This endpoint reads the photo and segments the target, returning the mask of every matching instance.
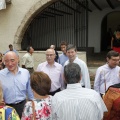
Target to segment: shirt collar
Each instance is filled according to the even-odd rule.
[[[11,73],[8,69],[7,67],[6,69],[6,75],[10,73]],[[18,72],[16,73],[21,73],[21,70],[19,66],[18,67]]]
[[[77,55],[73,62],[73,63],[78,59]],[[70,61],[69,62],[70,64]]]
[[[50,66],[47,61],[46,62],[46,66]],[[57,67],[56,66],[56,62],[54,62],[53,66]]]
[[[76,83],[74,84],[67,84],[67,89],[71,89],[82,88],[81,84],[80,83]]]
[[[28,52],[28,53],[31,57],[33,55]]]

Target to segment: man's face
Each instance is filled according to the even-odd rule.
[[[10,51],[13,51],[13,46],[10,46],[9,50],[10,48]]]
[[[54,49],[48,49],[46,52],[46,59],[48,63],[53,64],[54,62],[55,57],[55,53]]]
[[[61,50],[65,55],[66,53],[66,45],[61,45]]]
[[[18,64],[18,57],[14,52],[12,53],[7,53],[5,56],[4,60],[5,64],[9,71],[14,72],[16,71]]]
[[[69,59],[69,61],[74,61],[76,57],[77,52],[76,52],[74,48],[72,49],[67,50],[67,55]]]
[[[119,58],[119,56],[117,57],[113,57],[113,56],[109,59],[108,57],[107,59],[108,65],[112,68],[117,67],[115,66],[119,65],[120,56]]]
[[[34,51],[34,50],[31,46],[29,52],[30,53],[32,54]]]

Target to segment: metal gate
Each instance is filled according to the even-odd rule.
[[[28,45],[32,45],[35,50],[46,50],[51,44],[55,44],[56,45],[56,49],[59,50],[60,48],[60,42],[63,41],[67,41],[68,43],[76,45],[77,48],[80,49],[86,50],[86,49],[88,46],[88,13],[89,9],[88,8],[88,4],[87,0],[59,0],[59,1],[54,3],[46,8],[37,15],[33,20],[26,31],[21,44],[22,50],[25,50]]]

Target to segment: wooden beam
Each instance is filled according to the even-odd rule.
[[[91,10],[80,2],[79,0],[74,0],[78,5],[91,12],[93,11]]]
[[[70,13],[60,10],[57,9],[52,7],[48,7],[48,9],[52,10],[56,12],[56,11],[62,13],[69,15],[72,15],[72,13]]]
[[[115,8],[110,0],[106,0],[109,5],[112,9],[116,9]]]
[[[97,7],[95,8],[99,9],[101,12],[102,10],[97,3],[93,0],[90,1]]]
[[[46,13],[59,16],[64,16],[61,14],[55,13],[48,11],[43,11]]]
[[[82,13],[76,9],[75,9],[64,2],[60,0],[61,3],[67,7],[73,10],[74,11],[79,12],[77,13]]]

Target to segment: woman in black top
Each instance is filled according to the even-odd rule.
[[[114,36],[112,37],[111,44],[111,49],[113,49],[115,51],[120,53],[120,29],[117,29],[115,32]]]

